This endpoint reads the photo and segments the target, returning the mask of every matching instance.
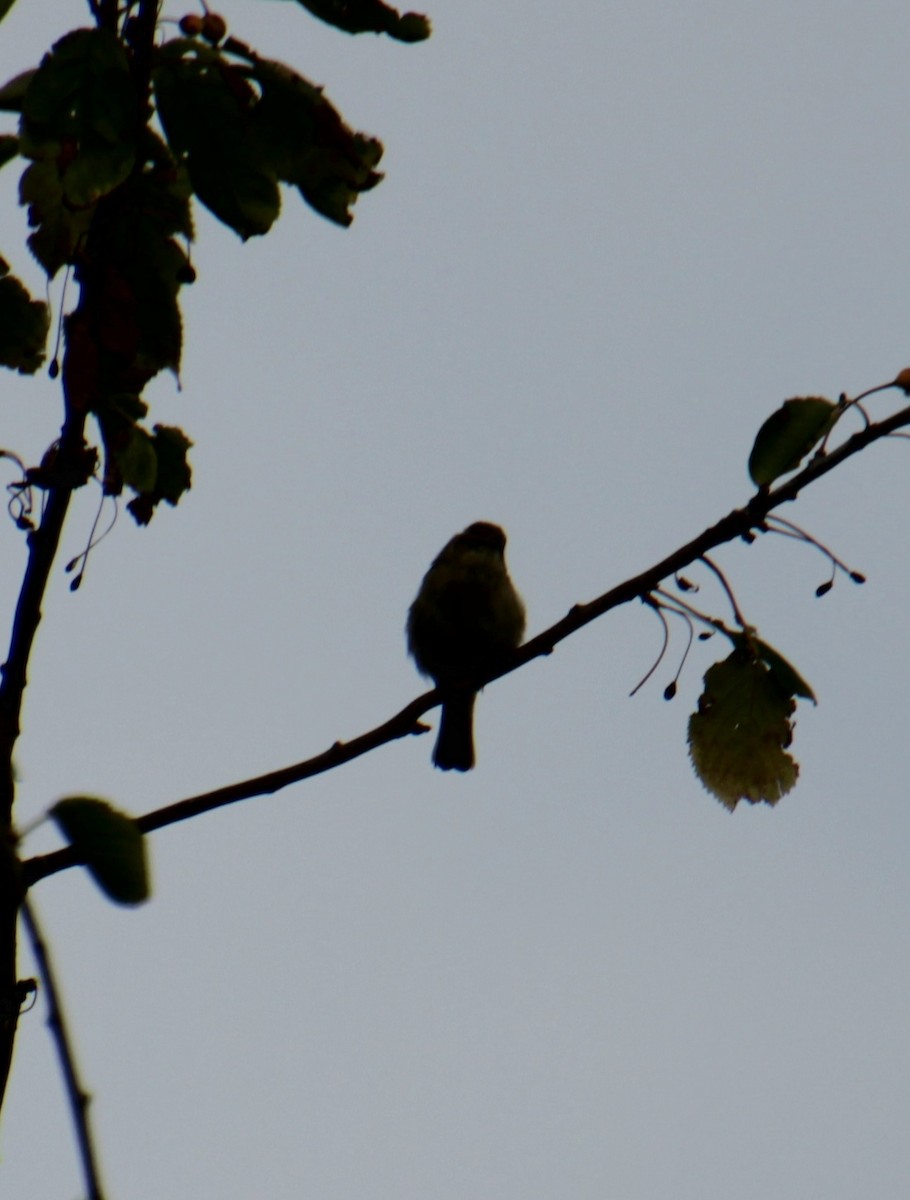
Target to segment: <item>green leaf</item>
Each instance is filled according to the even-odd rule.
[[[815,704],[816,698],[811,687],[788,661],[766,642],[753,636],[737,635],[733,642],[745,649],[752,649],[767,667],[778,685],[787,695],[805,698]]]
[[[110,287],[116,283],[121,302],[104,332],[106,348],[131,358],[131,372],[138,388],[164,368],[178,372],[182,345],[182,327],[178,299],[182,273],[187,269],[187,257],[181,246],[164,232],[160,224],[160,214],[141,206],[150,203],[144,195],[139,181],[130,185],[135,203],[121,209],[113,219],[108,242],[112,261]]]
[[[769,485],[779,477],[797,468],[802,461],[821,440],[832,426],[839,410],[836,404],[822,397],[790,398],[764,422],[755,439],[749,460],[749,470],[752,480],[759,486]]]
[[[779,684],[771,670],[759,658],[740,647],[726,659],[713,665],[706,673],[697,712],[690,717],[688,735],[691,762],[703,786],[733,812],[740,799],[753,803],[763,802],[773,805],[795,785],[799,767],[786,751],[792,742],[794,699]]]
[[[397,40],[408,42],[423,41],[431,35],[430,20],[422,14],[411,12],[400,15],[397,10],[379,0],[297,0],[312,14],[327,23],[352,34],[365,32],[384,33]]]
[[[156,487],[157,495],[171,505],[175,507],[183,493],[191,487],[191,470],[187,460],[187,453],[194,443],[177,427],[156,424],[154,428],[155,436],[155,448],[158,464]]]
[[[21,112],[25,95],[29,85],[37,72],[37,68],[33,68],[19,74],[0,87],[0,111]]]
[[[252,66],[252,77],[260,87],[260,98],[253,112],[255,128],[262,151],[279,179],[298,188],[302,196],[318,213],[343,226],[349,226],[353,219],[350,209],[360,193],[373,187],[383,178],[375,169],[383,153],[382,144],[376,139],[350,129],[320,89],[282,64],[249,53],[245,56]]]
[[[142,508],[155,506],[162,499],[174,505],[189,486],[191,474],[186,455],[192,444],[179,429],[156,425],[153,434],[139,424],[147,412],[147,405],[138,397],[127,393],[101,399],[95,410],[101,430],[106,456],[104,478],[105,494],[119,495],[125,484],[138,494]]]
[[[19,154],[19,139],[12,135],[0,135],[0,168]]]
[[[159,503],[164,501],[174,507],[191,484],[191,470],[186,455],[193,444],[179,428],[157,424],[154,428],[152,443],[156,457],[157,469],[154,487],[137,495],[128,503],[127,508],[138,524],[146,525],[150,522]]]
[[[135,820],[100,799],[80,796],[61,799],[50,810],[51,816],[104,893],[117,903],[135,905],[149,899],[150,889],[144,838]]]
[[[135,151],[134,146],[122,143],[112,146],[93,146],[83,143],[78,154],[63,175],[63,190],[68,204],[77,207],[87,207],[112,191],[128,177],[135,161]]]
[[[126,180],[135,162],[136,97],[126,53],[115,35],[103,29],[79,29],[60,39],[46,55],[28,86],[23,100],[21,125],[22,153],[36,160],[54,161],[66,201],[74,207],[88,207]]]
[[[21,282],[9,273],[6,263],[0,258],[0,365],[16,370],[22,374],[34,374],[44,360],[49,324],[49,312],[46,303],[32,299]]]
[[[33,138],[59,141],[66,137],[94,134],[110,143],[121,141],[131,132],[135,119],[135,95],[132,87],[129,65],[123,48],[115,35],[104,29],[76,29],[58,40],[44,57],[27,88],[23,108],[24,122]]]
[[[116,460],[123,482],[138,492],[152,492],[155,487],[158,469],[157,457],[152,438],[147,431],[138,426],[133,426],[129,439],[124,447],[116,451]]]
[[[99,421],[110,423],[110,427],[114,428],[114,422],[120,431],[128,431],[131,426],[144,418],[148,413],[148,406],[139,396],[124,393],[105,397],[96,410]]]
[[[243,238],[266,233],[279,213],[280,198],[277,178],[262,153],[253,129],[252,113],[257,97],[241,72],[229,63],[214,49],[188,39],[175,39],[158,50],[153,75],[156,102],[168,143],[177,161],[186,165],[194,191],[202,203]]]
[[[61,267],[72,259],[76,248],[89,229],[94,208],[73,209],[64,203],[62,184],[55,164],[49,161],[32,163],[24,172],[20,180],[20,203],[27,206],[29,223],[36,231],[28,237],[29,248],[51,279]]]

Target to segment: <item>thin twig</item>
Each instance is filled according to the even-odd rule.
[[[56,1045],[74,1127],[89,1200],[104,1200],[94,1144],[89,1121],[89,1109],[91,1098],[80,1082],[73,1052],[48,951],[31,902],[25,897],[20,910],[36,962],[42,986],[46,994],[48,1010],[47,1022]]]
[[[659,603],[651,596],[644,596],[643,601],[658,618],[661,624],[663,637],[660,650],[655,660],[646,673],[629,693],[629,698],[634,697],[639,690],[649,681],[660,665],[666,653],[669,644],[670,636],[669,625]]]
[[[707,554],[701,555],[701,560],[715,575],[719,581],[729,601],[735,619],[740,628],[746,629],[747,625],[731,586],[724,573]]]
[[[693,618],[713,631],[719,632],[732,639],[733,635],[721,618],[716,617],[697,608],[690,602],[661,588],[656,588],[653,594],[659,598],[664,609],[691,622]]]

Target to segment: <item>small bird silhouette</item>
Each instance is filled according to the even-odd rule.
[[[442,705],[441,722],[432,760],[439,769],[466,771],[474,767],[473,714],[477,692],[472,685],[478,676],[495,670],[500,662],[521,643],[525,627],[525,607],[507,572],[504,556],[506,534],[497,524],[476,521],[451,539],[433,561],[410,608],[407,623],[408,648],[420,672],[432,678],[446,696]]]

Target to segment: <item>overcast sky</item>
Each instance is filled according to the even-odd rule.
[[[685,542],[752,493],[745,466],[755,429],[786,396],[861,391],[909,365],[910,10],[900,2],[522,3],[434,0],[434,38],[419,46],[341,35],[280,0],[227,0],[219,7],[236,36],[323,84],[352,126],[383,138],[385,181],[360,201],[350,230],[329,226],[289,193],[275,231],[246,245],[200,212],[181,385],[163,377],[148,390],[155,420],[182,425],[195,441],[193,491],[141,531],[122,513],[74,596],[59,570],[44,606],[18,752],[23,826],[65,793],[98,794],[135,813],[305,758],[382,721],[425,687],[404,653],[403,619],[425,568],[448,537],[476,518],[501,522],[532,633]],[[660,648],[660,626],[641,605],[628,606],[486,691],[477,708],[478,768],[466,777],[432,770],[430,736],[401,741],[321,778],[154,835],[154,901],[136,911],[110,906],[80,870],[42,882],[34,897],[54,948],[112,1199],[255,1200],[797,1200],[904,1200],[910,1170],[907,731],[907,442],[895,439],[835,471],[786,512],[870,579],[814,598],[828,571],[823,557],[778,537],[718,553],[748,619],[805,674],[820,701],[796,714],[800,783],[776,808],[725,810],[697,784],[687,761],[685,726],[718,645],[696,646],[671,704],[661,698],[686,644],[681,626],[652,684],[628,698]],[[40,1004],[22,1023],[0,1137],[0,1191],[19,1200],[82,1195],[70,1124]],[[0,28],[2,78],[35,64],[53,38],[89,18],[77,0],[19,0]],[[60,426],[59,385],[5,375],[1,444],[35,462]],[[41,295],[43,281],[24,251],[14,163],[0,173],[0,250]],[[7,628],[26,556],[20,533],[0,524],[0,612]],[[61,563],[85,546],[98,497],[87,488],[72,506]],[[723,598],[707,576],[698,600],[725,616]],[[47,825],[28,840],[32,853],[60,844]],[[884,395],[869,406],[876,417],[901,400]]]

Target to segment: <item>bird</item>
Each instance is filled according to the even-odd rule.
[[[525,607],[509,576],[504,557],[506,536],[501,526],[479,520],[451,538],[433,561],[409,610],[406,628],[408,648],[420,673],[432,678],[443,694],[440,725],[433,756],[434,765],[441,770],[468,771],[474,767],[473,721],[477,677],[493,672],[521,642],[525,628]]]

